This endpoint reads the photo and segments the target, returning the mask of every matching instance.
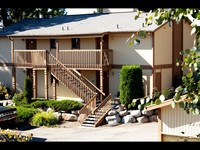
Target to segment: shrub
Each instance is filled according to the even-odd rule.
[[[34,108],[30,108],[21,106],[17,107],[16,106],[17,112],[17,118],[20,122],[25,123],[29,123],[30,119],[38,112],[38,110]]]
[[[37,126],[48,126],[53,125],[58,123],[58,119],[53,113],[53,111],[49,111],[45,112],[39,112],[33,116],[33,117],[30,122],[32,124],[30,125]]]
[[[23,93],[15,93],[13,97],[12,98],[12,99],[16,106],[20,106],[26,104],[27,104],[27,102],[24,98],[24,97]]]
[[[35,101],[30,104],[30,105],[35,108],[42,108],[42,109],[46,107],[47,107],[47,101]]]
[[[5,99],[5,95],[8,94],[8,90],[7,87],[0,82],[0,100],[1,100]]]
[[[136,65],[127,65],[123,66],[120,72],[120,100],[121,104],[124,104],[127,108],[129,104],[131,104],[133,99],[135,98],[139,98],[144,96],[143,84],[142,75],[142,70],[140,66]]]
[[[7,130],[3,129],[0,129],[0,142],[28,142],[32,140],[33,134],[22,135],[21,133],[13,130],[5,129]]]
[[[63,100],[59,101],[55,100],[50,100],[48,101],[47,102],[47,106],[55,110],[56,111],[64,110],[64,111],[68,112],[72,110],[77,110],[81,108],[82,106],[83,108],[83,104],[77,101],[71,100]]]
[[[28,76],[27,75],[24,81],[24,94],[25,102],[26,100],[29,104],[31,101],[32,96],[33,98],[33,92],[32,87],[33,89],[32,84],[32,77]]]

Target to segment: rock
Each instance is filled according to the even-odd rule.
[[[159,110],[157,109],[154,110],[154,115],[158,115]]]
[[[79,123],[80,122],[84,121],[87,116],[85,115],[87,114],[79,114],[78,119]]]
[[[57,112],[52,113],[55,115],[58,120],[61,120],[62,118],[62,117],[61,113]]]
[[[125,124],[128,123],[135,123],[136,122],[136,118],[130,115],[127,115],[123,117],[121,121],[121,122]]]
[[[119,107],[116,111],[118,112],[126,110],[125,106],[121,105],[119,105]]]
[[[148,117],[152,115],[153,115],[154,111],[153,113],[153,110],[142,110],[142,114]]]
[[[48,112],[49,111],[55,111],[53,109],[49,107],[49,109],[48,107],[46,111]]]
[[[109,124],[115,124],[121,122],[121,117],[120,119],[119,114],[111,116],[109,116],[105,117],[106,122]]]
[[[115,110],[110,110],[107,115],[110,116],[116,115],[118,112]]]
[[[76,115],[68,113],[62,113],[62,119],[66,121],[77,121],[78,119],[78,117]]]
[[[3,106],[7,106],[8,104],[8,102],[6,100],[4,103],[3,101]]]
[[[126,110],[122,111],[120,111],[119,114],[120,117],[122,117],[126,116],[129,112]]]
[[[158,122],[158,116],[157,115],[153,115],[149,117],[149,122]]]
[[[134,117],[138,117],[141,116],[141,111],[139,110],[132,110],[131,112],[130,110],[130,115]]]
[[[138,117],[137,120],[139,123],[145,123],[149,121],[148,117],[146,116],[140,116],[142,117]]]

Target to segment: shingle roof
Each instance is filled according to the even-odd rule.
[[[153,31],[159,27],[158,25],[154,24],[150,26],[144,28],[142,27],[142,23],[144,23],[145,18],[145,14],[141,14],[140,18],[136,19],[135,21],[134,16],[138,13],[136,12],[122,12],[124,13],[93,14],[71,15],[52,17],[54,18],[26,19],[18,22],[18,23],[13,24],[4,28],[4,31],[0,31],[0,35],[15,36],[51,36],[55,35],[60,36],[69,35],[96,34],[101,34],[107,32],[136,32],[141,29],[143,29],[147,31]]]

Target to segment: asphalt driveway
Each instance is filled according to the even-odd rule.
[[[23,133],[22,134],[28,133],[32,133],[33,135],[33,142],[99,142],[113,142],[118,141],[125,142],[136,141],[140,142],[144,141],[153,142],[158,141],[158,123],[156,122],[150,122],[148,123],[142,123],[144,124],[138,123],[122,124],[114,126],[103,125],[95,128],[91,127],[84,127],[79,125],[79,126],[64,128],[63,126],[62,128],[56,127],[51,128],[47,127],[41,127],[28,130],[24,131],[22,131]]]

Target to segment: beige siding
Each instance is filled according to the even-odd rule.
[[[131,46],[127,43],[127,39],[131,37],[132,33],[128,34],[128,33],[126,34],[113,34],[109,35],[109,48],[113,50],[113,64],[130,64],[149,65],[153,65],[153,60],[152,41],[152,37],[149,35],[144,39],[141,40],[141,44],[138,46]]]
[[[195,38],[194,33],[192,36],[191,33],[192,28],[189,23],[184,21],[183,24],[183,50],[192,48],[194,45],[194,40]]]
[[[84,76],[91,82],[95,85],[96,85],[96,71],[85,71],[81,70],[80,73]]]
[[[81,38],[80,41],[80,49],[96,49],[95,39],[93,38]]]
[[[168,64],[172,64],[172,27],[169,26],[169,24],[166,24],[160,28],[156,31],[154,35],[155,51],[155,65]]]
[[[48,39],[37,39],[37,49],[42,50],[48,50],[49,52],[50,48],[50,40]]]
[[[22,50],[26,49],[26,40],[22,39],[14,39],[14,49],[17,50]]]
[[[170,68],[166,69],[162,69],[161,73],[163,74],[161,74],[162,78],[161,81],[162,83],[161,90],[165,90],[164,89],[172,87],[172,69]]]
[[[199,115],[187,114],[185,110],[181,109],[177,104],[176,107],[173,109],[170,104],[169,106],[163,107],[162,110],[161,119],[162,117],[162,130],[163,134],[181,135],[184,133],[185,136],[195,136],[200,133],[200,117]]]
[[[59,42],[59,50],[70,50],[71,48],[71,39],[60,39]]]
[[[8,67],[6,66],[4,67],[0,67],[0,82],[1,82],[5,85],[11,89],[12,89],[12,67]],[[22,68],[17,68],[16,71],[16,91],[19,92],[23,92],[24,88],[24,80],[26,76],[26,73],[24,69]]]
[[[73,100],[77,100],[80,101],[78,100],[82,101],[81,100],[78,96],[71,92],[71,90],[66,87],[61,83],[60,82],[58,87],[57,85],[57,99],[66,99]]]
[[[6,38],[0,38],[0,63],[4,63],[12,61],[11,60],[11,43],[9,39],[5,37]]]
[[[26,75],[26,70],[22,68],[17,68],[16,71],[16,88],[17,92],[23,92],[24,90],[24,82]],[[12,84],[12,79],[10,82],[11,86]]]
[[[183,50],[187,49],[191,49],[194,45],[194,42],[195,38],[194,33],[192,36],[191,33],[192,28],[189,24],[189,23],[184,21],[183,24]],[[183,74],[185,74],[188,72],[185,70],[184,69]]]
[[[109,86],[110,92],[112,95],[112,96],[116,97],[117,95],[118,90],[119,92],[120,78],[120,69],[112,69],[109,73]],[[143,76],[144,89],[145,95],[150,95],[153,91],[153,82],[152,71],[150,70],[143,70]]]

